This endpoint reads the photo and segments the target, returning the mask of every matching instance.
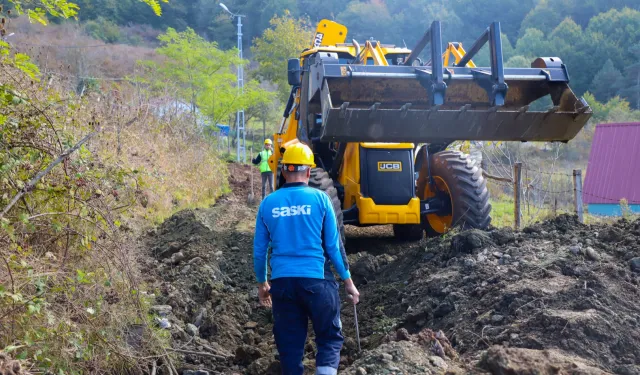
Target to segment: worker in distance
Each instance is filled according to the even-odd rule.
[[[273,174],[271,170],[269,165],[268,160],[273,153],[272,146],[272,141],[267,138],[264,142],[263,150],[260,151],[256,157],[252,160],[253,164],[258,165],[259,170],[261,173],[262,199],[264,200],[265,196],[273,192]],[[268,184],[269,190],[267,194],[266,190]]]
[[[331,271],[330,262],[334,265],[336,271],[345,284],[346,291],[355,305],[359,302],[359,293],[352,280],[332,203],[325,192],[308,186],[311,170],[315,166],[313,153],[309,147],[299,142],[287,148],[282,159],[282,173],[286,181],[284,185],[262,201],[257,214],[254,244],[254,267],[258,284],[259,304],[272,308],[274,323],[273,331],[283,373],[287,375],[303,375],[302,361],[307,334],[308,319],[312,321],[318,351],[316,357],[316,375],[336,375],[340,359],[340,353],[344,340],[340,315],[339,285]],[[267,281],[267,252],[270,244],[272,252],[270,257],[271,275],[271,286]]]

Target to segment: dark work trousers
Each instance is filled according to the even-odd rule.
[[[262,172],[261,174],[262,186],[262,198],[263,200],[266,196],[266,185],[268,182],[269,189],[269,193],[273,192],[273,177],[272,179],[273,174],[270,170],[269,172]]]
[[[307,335],[308,319],[311,319],[316,338],[316,344],[318,351],[316,355],[316,375],[336,375],[340,359],[340,353],[343,343],[342,326],[340,318],[340,303],[338,291],[338,283],[332,280],[305,278],[278,278],[271,281],[272,308],[274,319],[273,331],[277,348],[279,353],[283,375],[303,375],[303,366],[302,362]]]

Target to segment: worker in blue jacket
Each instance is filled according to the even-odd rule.
[[[259,299],[263,306],[272,307],[274,322],[273,332],[281,363],[283,375],[303,375],[302,361],[307,334],[308,318],[312,322],[317,344],[316,375],[332,375],[337,373],[343,340],[340,312],[339,285],[331,272],[330,263],[334,265],[336,271],[345,284],[346,291],[352,298],[353,303],[359,303],[359,293],[351,278],[333,207],[328,195],[322,191],[308,186],[311,168],[315,167],[313,153],[306,145],[299,143],[287,147],[282,160],[282,172],[286,182],[281,188],[268,196],[262,201],[257,215],[254,244],[254,267],[257,279]],[[267,252],[270,244],[271,248],[270,264],[271,268],[271,286],[267,281]]]

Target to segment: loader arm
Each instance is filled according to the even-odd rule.
[[[450,57],[453,56],[454,58],[454,63],[457,65],[462,59],[466,54],[466,52],[463,47],[462,43],[458,43],[450,42],[446,50],[443,55],[444,63],[442,64],[446,67],[449,66],[450,61]],[[469,60],[466,66],[472,68],[477,67],[473,61]]]

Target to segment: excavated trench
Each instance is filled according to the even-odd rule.
[[[562,216],[515,232],[509,230],[469,231],[413,243],[396,242],[389,227],[347,228],[347,246],[352,273],[363,298],[358,307],[362,352],[358,352],[355,337],[353,305],[343,302],[342,317],[345,337],[340,374],[607,374],[640,374],[640,221],[621,221],[609,226],[586,226],[569,216]],[[161,324],[164,317],[169,323],[173,347],[181,350],[180,374],[279,374],[279,364],[271,330],[271,311],[258,306],[252,266],[252,235],[256,206],[247,204],[250,169],[231,164],[231,182],[234,192],[209,209],[178,212],[145,238],[147,257],[143,266],[148,282],[160,291],[152,310]],[[313,374],[314,346],[311,330],[304,357],[309,374]]]

